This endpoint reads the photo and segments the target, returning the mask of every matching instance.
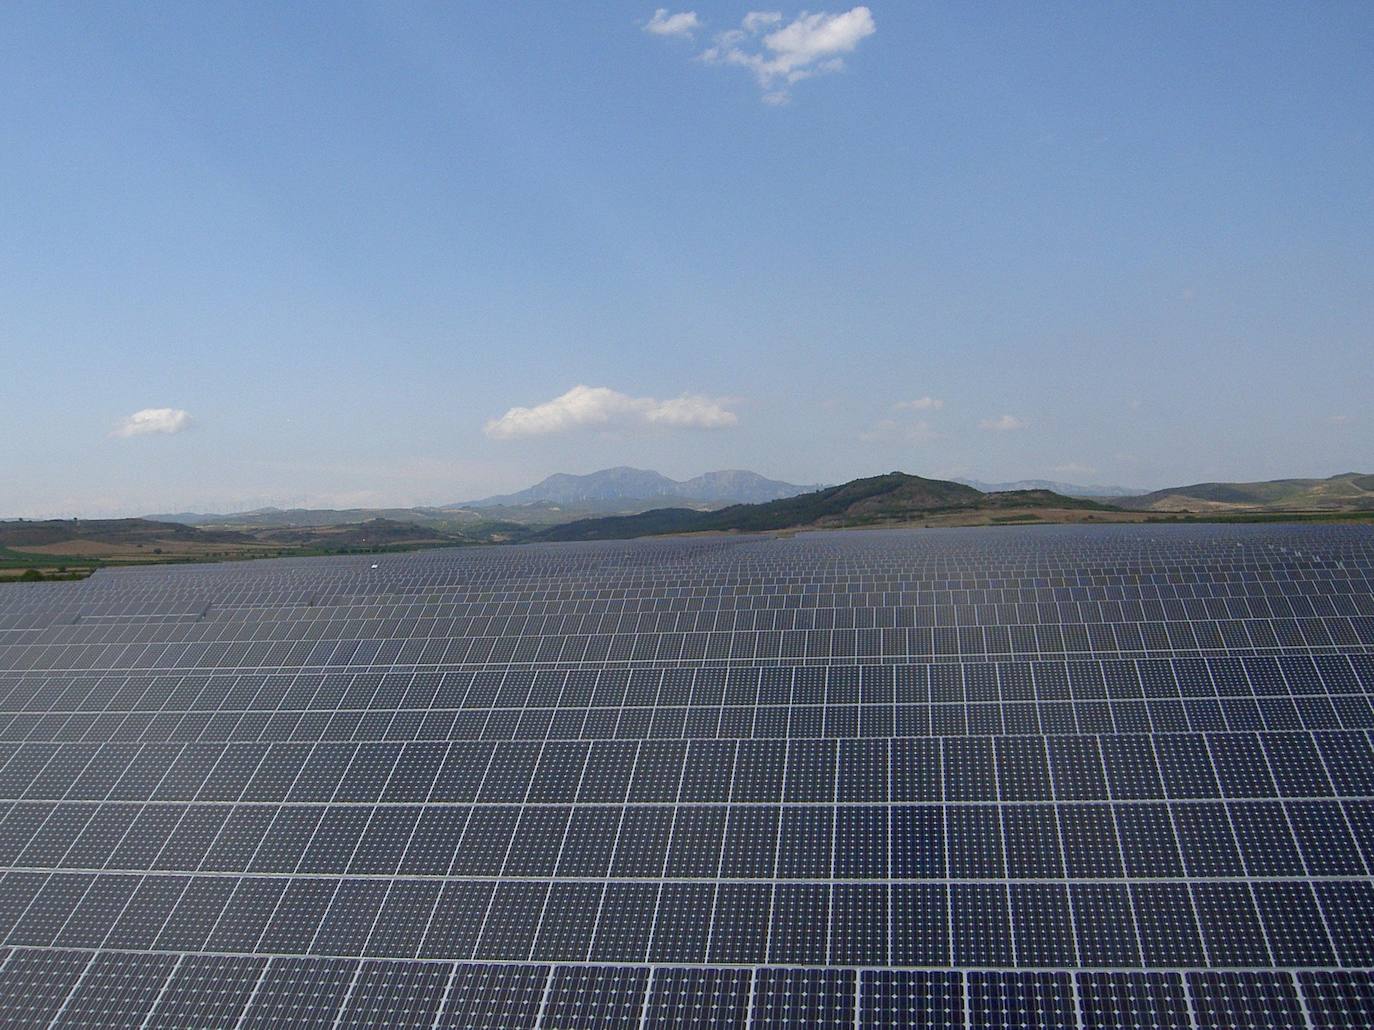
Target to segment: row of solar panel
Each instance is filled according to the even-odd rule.
[[[1374,726],[1374,707],[1363,694],[1327,697],[1202,699],[1101,702],[977,702],[933,705],[664,708],[477,710],[432,709],[249,712],[73,713],[0,715],[0,742],[131,740],[204,742],[385,740],[400,741],[486,740],[554,741],[623,739],[779,739],[1044,734],[1178,733],[1223,731],[1367,729]]]
[[[560,636],[629,633],[691,633],[893,628],[936,628],[1057,624],[1106,624],[1249,620],[1300,620],[1374,615],[1374,603],[1365,592],[1315,598],[1233,597],[1151,601],[1074,601],[952,605],[898,606],[896,599],[852,607],[728,607],[716,609],[700,605],[674,612],[664,603],[645,602],[629,606],[645,611],[571,611],[559,605],[522,605],[510,613],[470,614],[444,618],[331,618],[315,609],[305,609],[290,619],[248,617],[165,620],[159,618],[82,621],[28,632],[8,630],[3,643],[82,644],[169,641],[200,642],[369,639],[404,640],[447,637]],[[473,606],[479,609],[514,607],[503,603]]]
[[[1167,653],[1260,652],[1281,648],[1318,649],[1374,647],[1374,617],[1295,620],[1255,620],[1082,624],[1078,623],[921,629],[809,630],[651,634],[547,635],[315,642],[183,643],[61,645],[23,644],[0,646],[0,670],[132,670],[316,667],[369,667],[381,665],[474,666],[514,663],[559,664],[639,661],[643,662],[841,658],[920,658]]]
[[[768,594],[939,592],[951,594],[1023,589],[1046,590],[1155,587],[1178,590],[1227,583],[1252,591],[1341,591],[1343,583],[1368,579],[1371,563],[1368,547],[1332,547],[1314,561],[1261,557],[1206,546],[1189,551],[1170,545],[1144,561],[1114,555],[1097,540],[1070,547],[1045,546],[1031,561],[1008,560],[1008,556],[976,547],[947,562],[928,561],[929,551],[887,552],[878,563],[853,553],[828,563],[815,547],[796,546],[786,561],[758,561],[759,548],[743,542],[704,560],[699,553],[677,563],[663,562],[642,543],[637,546],[644,561],[635,568],[604,562],[531,562],[532,551],[506,552],[518,560],[502,563],[502,555],[490,550],[467,561],[450,551],[388,557],[375,570],[339,560],[302,565],[282,561],[252,569],[150,568],[102,574],[91,599],[101,601],[114,591],[128,596],[138,606],[124,611],[141,612],[167,609],[170,600],[189,612],[214,583],[215,604],[267,610],[292,605],[335,606],[443,604],[476,596],[495,601],[621,599],[646,596],[687,597]],[[31,607],[67,608],[70,596],[55,588],[37,587],[27,595]]]
[[[655,624],[684,631],[738,628],[858,628],[876,626],[922,627],[1050,622],[1069,616],[1076,622],[1185,621],[1202,618],[1304,618],[1374,614],[1364,578],[1335,583],[1283,585],[1207,583],[1184,587],[1086,587],[1049,590],[1026,587],[972,591],[930,591],[924,583],[909,590],[865,593],[782,595],[765,585],[721,594],[639,591],[627,596],[552,599],[541,591],[501,600],[479,592],[450,593],[444,603],[422,604],[364,596],[343,604],[233,605],[211,590],[189,603],[169,598],[162,604],[142,605],[131,596],[129,606],[117,608],[93,591],[67,595],[69,603],[59,608],[8,606],[0,616],[0,632],[22,640],[50,630],[80,642],[85,634],[121,634],[144,628],[193,629],[201,640],[225,633],[264,632],[274,635],[424,637],[483,627],[527,630],[557,623],[628,630]]]
[[[127,801],[159,800],[361,802],[698,802],[1061,801],[1374,796],[1374,750],[1366,731],[1283,732],[1267,731],[1196,734],[1144,734],[787,740],[340,742],[296,743],[35,743],[0,745],[0,799]]]
[[[602,569],[577,578],[575,573],[536,579],[518,576],[490,577],[417,591],[392,592],[370,583],[344,597],[326,589],[337,581],[328,575],[312,578],[324,591],[290,600],[258,595],[245,604],[228,583],[206,607],[207,613],[261,613],[282,618],[301,608],[317,609],[324,617],[373,618],[444,618],[470,614],[480,605],[482,614],[508,614],[517,606],[582,606],[584,610],[615,610],[616,606],[706,604],[728,607],[742,598],[759,598],[769,605],[821,607],[961,605],[1003,603],[1048,603],[1093,600],[1128,601],[1187,600],[1212,597],[1333,597],[1360,593],[1371,575],[1369,562],[1340,569],[1301,570],[1290,568],[1248,569],[1226,564],[1224,557],[1199,564],[1172,564],[1167,571],[1141,573],[1085,568],[1072,575],[1045,576],[1022,570],[1002,569],[997,577],[980,576],[953,580],[921,571],[917,562],[887,575],[810,570],[806,562],[794,563],[789,574],[739,573],[722,577],[692,569],[654,577],[654,583]],[[126,580],[121,586],[146,595],[146,583],[141,591]]]
[[[486,594],[498,599],[620,597],[671,591],[677,596],[741,592],[859,592],[910,590],[970,591],[1021,586],[1056,589],[1085,586],[1154,584],[1184,586],[1201,582],[1305,584],[1365,579],[1372,563],[1366,539],[1322,540],[1320,552],[1307,558],[1227,550],[1209,543],[1191,547],[1180,535],[1150,554],[1115,551],[1101,539],[1030,546],[1017,555],[976,544],[945,560],[932,560],[933,547],[896,549],[891,537],[864,553],[850,547],[847,554],[827,556],[809,540],[789,548],[785,560],[760,559],[767,544],[741,540],[714,552],[682,552],[680,561],[664,561],[665,554],[644,540],[632,546],[640,560],[632,565],[611,560],[605,544],[585,561],[567,561],[567,548],[459,554],[449,549],[389,556],[378,561],[278,562],[253,568],[157,567],[111,570],[100,577],[96,600],[109,591],[127,594],[144,609],[162,597],[201,598],[210,582],[218,583],[221,604],[263,608],[295,604],[427,603],[448,601],[452,595]],[[27,595],[41,606],[60,606],[67,596],[59,589],[39,586]]]
[[[639,601],[728,603],[732,598],[757,596],[842,606],[881,599],[893,603],[1010,603],[1085,599],[1184,599],[1207,596],[1330,596],[1360,592],[1360,584],[1370,579],[1371,563],[1366,555],[1304,566],[1290,562],[1233,561],[1221,550],[1185,558],[1177,553],[1148,567],[1102,564],[1097,543],[1058,565],[1034,567],[999,561],[969,561],[939,569],[908,554],[893,559],[880,572],[853,560],[821,567],[813,553],[795,555],[792,562],[760,566],[744,547],[714,566],[695,561],[636,574],[617,567],[563,565],[542,570],[498,565],[491,551],[464,571],[451,553],[389,560],[379,574],[363,575],[338,561],[291,569],[283,562],[246,569],[144,569],[141,575],[103,573],[83,594],[90,599],[87,614],[111,618],[153,614],[200,615],[208,610],[278,613],[309,607],[356,617],[443,617],[465,613],[472,604],[632,604]],[[38,586],[7,603],[8,611],[72,612],[71,592]],[[115,607],[109,600],[116,593],[128,601]]]
[[[1334,598],[1369,594],[1368,554],[1335,546],[1329,556],[1346,562],[1278,562],[1271,570],[1243,570],[1215,545],[1196,548],[1194,558],[1183,558],[1179,537],[1169,542],[1170,557],[1157,563],[1160,572],[1141,574],[1125,569],[1091,569],[1106,549],[1099,540],[1044,545],[1043,554],[1063,556],[1055,563],[1073,574],[1047,576],[1028,566],[1017,575],[1008,561],[977,548],[967,549],[949,566],[962,572],[949,580],[917,553],[891,554],[882,564],[893,571],[882,575],[858,572],[865,564],[855,550],[833,565],[817,569],[818,547],[792,547],[787,560],[767,563],[769,572],[756,574],[758,545],[739,544],[718,555],[722,576],[699,558],[665,566],[641,544],[639,550],[645,572],[628,572],[611,562],[531,562],[532,552],[482,553],[467,560],[452,553],[389,560],[382,572],[365,573],[347,562],[279,563],[247,569],[145,570],[135,574],[102,574],[76,592],[43,585],[6,597],[5,625],[36,625],[69,621],[76,615],[126,620],[146,616],[195,616],[235,609],[272,618],[292,607],[317,609],[307,617],[383,614],[408,617],[428,601],[435,612],[449,611],[444,602],[465,605],[454,613],[533,604],[556,606],[631,606],[646,598],[653,607],[685,602],[727,605],[734,598],[778,597],[809,604],[823,594],[838,607],[946,600],[953,604],[1077,601],[1085,596],[1130,601],[1135,593],[1154,600],[1187,600],[1214,597]],[[998,575],[969,578],[967,569],[984,566]]]
[[[865,665],[538,670],[515,668],[418,672],[408,669],[334,673],[30,675],[0,676],[0,712],[300,709],[602,707],[661,705],[872,704],[978,701],[1083,700],[1228,696],[1302,696],[1374,692],[1374,653],[1223,658]]]
[[[107,643],[162,639],[205,640],[386,638],[402,639],[464,635],[573,634],[656,631],[690,632],[842,628],[943,627],[1056,623],[1180,622],[1207,619],[1296,619],[1372,615],[1374,611],[1364,581],[1353,580],[1318,590],[1267,589],[1248,584],[1209,584],[1192,588],[1071,588],[1059,590],[1012,589],[945,594],[928,592],[783,595],[767,592],[672,598],[650,593],[638,597],[613,599],[491,601],[472,595],[440,605],[376,604],[335,607],[234,608],[210,602],[199,611],[99,614],[34,611],[0,615],[0,639],[8,643]]]
[[[1363,876],[1374,867],[1374,802],[1289,802],[965,805],[753,806],[391,806],[119,804],[91,805],[28,803],[0,806],[0,868],[226,872],[474,877],[812,879],[1124,879],[1329,876]]]
[[[393,638],[403,639],[455,635],[507,635],[524,632],[564,633],[899,627],[944,627],[964,625],[1033,624],[1066,621],[1082,623],[1297,618],[1372,615],[1374,610],[1363,581],[1347,581],[1332,593],[1244,592],[1242,585],[1185,589],[1079,588],[1049,591],[1027,589],[977,592],[973,597],[954,597],[926,592],[788,596],[766,593],[684,598],[646,596],[628,599],[491,601],[469,598],[442,605],[371,605],[342,608],[296,607],[270,609],[209,607],[204,614],[82,616],[79,621],[29,621],[25,630],[8,619],[3,631],[15,634],[15,642],[129,642],[156,639],[142,634],[174,629],[194,640]]]
[[[1367,563],[1342,570],[1238,570],[1219,561],[1171,567],[1171,571],[1146,574],[1085,570],[1075,575],[1045,576],[1022,570],[998,569],[997,574],[950,580],[910,562],[890,575],[807,570],[805,555],[791,569],[803,574],[747,572],[717,576],[692,565],[651,577],[628,577],[608,569],[565,570],[543,577],[498,574],[430,582],[413,556],[393,565],[386,582],[370,578],[343,583],[335,566],[319,565],[296,577],[297,589],[282,589],[279,565],[259,567],[246,576],[204,569],[194,582],[179,582],[169,569],[150,570],[141,578],[103,574],[78,594],[39,586],[6,600],[6,627],[23,628],[54,619],[67,624],[75,616],[114,623],[138,618],[229,619],[427,619],[553,612],[601,613],[653,611],[915,607],[1096,602],[1151,604],[1251,597],[1292,600],[1301,607],[1306,600],[1339,598],[1362,594],[1371,572]],[[39,623],[9,620],[11,615],[43,614]]]
[[[1238,558],[1215,548],[1189,554],[1173,549],[1148,562],[1112,562],[1095,542],[1072,555],[1046,547],[1043,561],[1019,562],[972,550],[955,562],[931,563],[918,553],[894,555],[880,564],[851,558],[825,564],[813,548],[787,562],[758,562],[756,548],[736,547],[721,560],[660,563],[651,558],[636,570],[607,563],[501,564],[493,551],[465,565],[451,552],[394,556],[362,575],[356,566],[337,561],[292,567],[287,561],[251,569],[226,570],[153,568],[102,575],[94,599],[115,591],[129,595],[137,605],[131,612],[149,611],[160,598],[175,598],[189,611],[191,599],[204,597],[210,579],[219,585],[216,604],[224,608],[279,610],[292,606],[415,611],[480,598],[485,602],[632,600],[647,596],[681,598],[758,595],[903,596],[941,597],[1016,596],[1022,589],[1064,598],[1064,591],[1107,588],[1119,597],[1152,592],[1185,597],[1189,591],[1229,587],[1254,592],[1347,592],[1349,583],[1367,579],[1371,564],[1367,551],[1335,550],[1316,562]],[[63,592],[38,588],[32,594],[62,608]]]
[[[1305,882],[989,883],[812,883],[597,881],[459,881],[8,872],[1,881],[0,940],[11,946],[100,948],[108,950],[511,961],[620,962],[989,968],[1368,968],[1374,965],[1374,888],[1367,879]]]
[[[465,562],[451,551],[388,557],[373,570],[337,560],[297,566],[285,561],[253,569],[153,568],[102,575],[95,600],[108,591],[128,594],[143,610],[164,597],[186,602],[203,597],[212,579],[220,605],[267,609],[292,605],[342,606],[441,604],[474,596],[509,601],[637,598],[648,594],[673,597],[718,596],[745,593],[773,594],[939,592],[952,594],[1013,589],[1061,590],[1079,588],[1173,588],[1233,584],[1252,590],[1341,590],[1341,583],[1367,579],[1371,564],[1368,548],[1333,547],[1315,561],[1262,558],[1206,546],[1190,552],[1172,545],[1143,561],[1120,558],[1091,540],[1075,548],[1047,546],[1031,561],[1019,561],[975,547],[951,561],[933,562],[917,550],[900,553],[880,547],[883,560],[875,562],[853,554],[828,563],[816,548],[795,547],[787,561],[758,561],[759,547],[742,543],[705,560],[699,554],[677,563],[662,562],[642,544],[637,545],[644,561],[635,568],[608,562],[530,562],[531,552],[512,552],[518,560],[504,563],[493,550]],[[59,590],[36,588],[31,595],[58,606],[66,596]]]
[[[1203,562],[1237,576],[1287,575],[1297,578],[1340,576],[1369,563],[1369,547],[1360,527],[1277,526],[1242,533],[1239,526],[1207,533],[1199,526],[1148,533],[1138,524],[1128,531],[1099,526],[1076,532],[1005,533],[999,541],[947,532],[918,534],[900,530],[870,534],[858,541],[843,534],[810,532],[790,543],[759,536],[690,543],[665,539],[579,545],[528,546],[481,553],[437,549],[401,558],[413,574],[405,581],[419,587],[599,575],[629,583],[654,581],[677,574],[684,564],[699,567],[702,581],[713,584],[772,574],[787,582],[806,582],[819,576],[852,579],[895,579],[908,569],[928,578],[958,583],[999,575],[1073,580],[1093,576],[1189,576]],[[287,594],[303,590],[302,581],[327,568],[329,584],[341,592],[369,585],[397,586],[397,556],[389,555],[379,563],[375,556],[330,561],[287,559],[274,564],[273,586]],[[124,583],[154,580],[191,590],[204,578],[204,570],[193,567],[171,570],[130,569],[119,574]],[[813,560],[810,570],[796,561],[801,553]],[[245,570],[231,570],[226,579],[245,579]]]

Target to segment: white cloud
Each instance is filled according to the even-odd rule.
[[[875,443],[879,442],[913,444],[923,444],[942,437],[926,419],[918,419],[891,417],[882,419],[859,435],[861,441]],[[944,407],[944,400],[927,395],[892,404],[891,412],[909,416],[909,413],[938,411]]]
[[[148,408],[136,412],[121,420],[111,433],[112,436],[124,438],[152,434],[177,434],[191,427],[192,419],[187,411],[171,408]]]
[[[609,388],[578,385],[553,400],[531,407],[513,407],[501,416],[486,423],[483,431],[492,438],[509,439],[565,433],[588,428],[618,429],[671,428],[719,429],[735,425],[739,419],[726,406],[727,400],[688,394],[664,400],[647,397],[633,397]]]
[[[763,92],[764,101],[771,104],[785,104],[790,98],[789,88],[797,82],[822,74],[841,70],[844,66],[844,54],[852,53],[861,41],[877,31],[872,14],[867,6],[857,6],[843,13],[802,13],[786,24],[781,13],[756,11],[746,14],[739,28],[717,34],[713,45],[699,56],[703,61],[743,67],[752,72]]]
[[[925,444],[943,436],[927,421],[904,422],[892,419],[883,419],[866,431],[860,434],[860,441],[871,443]]]
[[[979,429],[994,431],[1013,431],[1025,429],[1029,424],[1026,420],[1009,414],[1004,414],[995,418],[983,419],[979,424]]]
[[[658,8],[650,19],[643,27],[646,32],[661,36],[677,36],[690,38],[695,31],[702,27],[702,23],[695,11],[689,11],[670,14],[666,8]]]
[[[939,410],[944,407],[944,400],[927,395],[910,400],[899,402],[893,406],[895,411],[922,411]]]

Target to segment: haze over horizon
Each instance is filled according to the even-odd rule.
[[[931,8],[871,2],[755,11],[746,5],[547,7],[360,4],[336,7],[9,4],[1,13],[0,119],[6,147],[0,162],[0,518],[441,504],[523,489],[550,475],[630,464],[682,480],[713,469],[748,469],[789,483],[835,483],[892,470],[993,482],[1034,479],[1141,487],[1373,472],[1374,320],[1374,7],[1367,4],[1072,8]]]

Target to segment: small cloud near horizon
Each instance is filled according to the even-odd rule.
[[[892,407],[894,411],[918,411],[941,410],[944,406],[944,400],[927,395],[915,399],[899,402]]]
[[[552,400],[530,407],[512,407],[499,417],[488,421],[483,430],[493,439],[512,439],[559,434],[590,428],[609,430],[690,429],[721,429],[737,425],[738,417],[726,407],[727,399],[688,394],[662,400],[650,397],[633,397],[610,388],[579,385]]]
[[[883,419],[870,429],[860,433],[859,440],[870,443],[901,443],[914,445],[927,443],[943,437],[927,420],[918,420],[914,422],[902,422],[892,419]]]
[[[187,411],[173,408],[145,408],[122,419],[110,433],[112,437],[123,438],[155,434],[177,434],[189,429],[192,424],[192,417]]]
[[[1026,420],[1010,414],[1004,414],[997,417],[984,419],[979,422],[979,429],[991,431],[1014,431],[1026,429],[1029,424]]]

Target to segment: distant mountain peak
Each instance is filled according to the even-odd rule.
[[[531,505],[575,505],[587,503],[661,501],[673,499],[689,504],[716,505],[739,503],[758,503],[794,496],[816,489],[813,485],[799,485],[769,479],[752,471],[736,469],[711,471],[679,482],[654,471],[625,466],[617,466],[582,475],[555,472],[527,490],[446,506],[450,508],[474,508]]]

